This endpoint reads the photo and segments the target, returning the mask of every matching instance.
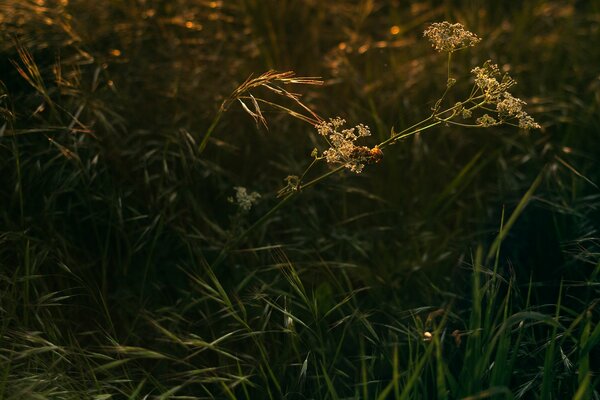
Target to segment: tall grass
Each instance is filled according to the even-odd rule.
[[[0,365],[0,399],[219,398],[238,399],[421,399],[598,398],[598,275],[598,129],[597,24],[600,8],[597,2],[536,1],[525,4],[466,1],[392,3],[376,1],[240,0],[224,2],[169,1],[119,2],[0,0],[2,32],[0,71]],[[460,21],[484,39],[481,46],[453,58],[459,91],[468,88],[467,70],[491,57],[506,66],[519,82],[516,90],[545,129],[525,135],[503,128],[481,131],[442,126],[386,150],[383,162],[369,166],[362,175],[336,173],[270,214],[286,176],[302,174],[320,137],[295,112],[314,119],[308,109],[372,126],[372,145],[388,139],[391,125],[398,133],[427,114],[446,85],[446,63],[420,37],[428,21]],[[304,86],[278,93],[259,85],[237,93],[246,78],[270,70],[297,71],[298,76],[323,76],[323,87]],[[261,193],[261,199],[246,213],[227,201],[238,185]]]

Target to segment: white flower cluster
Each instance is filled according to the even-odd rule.
[[[367,126],[360,124],[353,128],[342,129],[346,122],[344,119],[337,117],[329,120],[329,122],[324,121],[316,126],[318,133],[327,139],[331,147],[322,153],[328,163],[337,164],[344,164],[345,167],[356,173],[362,172],[365,164],[369,162],[370,149],[364,146],[358,146],[354,143],[358,138],[363,137],[370,136],[370,131]]]
[[[237,186],[239,187],[234,187],[235,192],[235,201],[231,196],[229,199],[230,202],[234,202],[238,205],[241,210],[245,211],[249,211],[254,203],[261,197],[259,193],[255,192],[248,193],[247,189],[245,187],[241,187]]]

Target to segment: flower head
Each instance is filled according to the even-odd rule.
[[[484,63],[482,67],[474,67],[471,72],[474,76],[475,85],[490,99],[496,99],[503,93],[516,84],[516,81],[507,74],[501,75],[498,65],[496,65],[489,60]]]
[[[486,114],[477,119],[477,124],[484,127],[495,126],[506,122],[517,121],[520,128],[525,130],[541,128],[527,112],[523,109],[526,104],[524,101],[513,96],[508,90],[517,82],[507,74],[504,74],[499,81],[501,74],[497,65],[488,60],[480,67],[476,67],[471,71],[474,76],[474,82],[477,89],[479,89],[484,97],[485,105],[490,106],[495,106],[497,113],[497,119]]]
[[[499,100],[496,105],[497,111],[500,116],[511,117],[519,118],[525,114],[527,114],[523,110],[523,106],[527,104],[523,100],[516,98],[508,92],[503,92],[500,96]]]
[[[322,122],[316,126],[318,133],[326,138],[331,146],[322,153],[328,163],[337,164],[344,164],[345,167],[356,173],[362,172],[365,164],[377,162],[381,159],[382,153],[380,149],[371,149],[365,146],[356,146],[355,141],[361,137],[370,136],[370,129],[361,123],[353,128],[342,129],[346,122],[344,119],[338,117]]]
[[[235,200],[230,197],[228,201],[237,203],[240,209],[244,211],[249,211],[254,203],[261,197],[259,193],[255,192],[248,193],[247,189],[245,187],[241,187],[237,186],[239,187],[234,187],[235,192]]]
[[[484,115],[476,119],[477,124],[481,126],[482,127],[489,127],[493,126],[498,125],[498,120],[497,122],[494,118],[487,114],[484,114]]]
[[[433,23],[424,31],[424,36],[428,38],[434,48],[439,52],[451,52],[476,45],[481,39],[471,32],[465,29],[463,25],[459,23],[452,24],[446,21],[443,22]]]
[[[519,128],[526,130],[535,129],[541,129],[541,127],[531,116],[527,115],[524,115],[519,118]]]

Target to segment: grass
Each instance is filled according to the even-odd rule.
[[[19,399],[593,399],[599,399],[599,261],[598,86],[598,2],[534,1],[522,4],[463,1],[379,2],[280,0],[106,2],[7,0],[0,2],[0,186],[0,399]],[[468,70],[490,58],[507,67],[519,83],[514,90],[544,129],[524,135],[507,126],[475,131],[444,123],[385,148],[384,158],[358,175],[315,163],[306,176],[305,189],[281,202],[285,176],[301,176],[311,162],[310,152],[324,140],[306,123],[337,116],[372,127],[369,147],[429,116],[446,84],[448,65],[421,36],[428,22],[459,21],[484,39],[478,47],[453,55],[451,73],[458,83],[445,100],[452,106],[469,87]],[[227,201],[237,185],[262,194],[247,212]]]

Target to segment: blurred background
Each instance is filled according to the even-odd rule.
[[[428,1],[202,0],[0,0],[0,187],[0,277],[4,376],[13,379],[3,394],[45,393],[60,384],[64,391],[122,395],[167,393],[193,376],[223,377],[215,387],[231,383],[217,369],[249,377],[261,399],[271,383],[254,383],[255,364],[294,365],[280,379],[298,371],[307,353],[278,335],[265,339],[264,350],[244,329],[263,332],[273,328],[267,315],[277,309],[285,316],[299,296],[290,281],[311,292],[318,321],[331,325],[325,316],[349,306],[348,319],[362,328],[346,344],[346,334],[306,346],[315,354],[335,354],[334,371],[340,354],[368,347],[389,356],[390,328],[415,308],[453,305],[457,320],[472,304],[468,296],[476,248],[488,250],[514,211],[515,219],[504,236],[495,271],[522,289],[527,304],[554,305],[560,297],[574,314],[589,310],[591,320],[598,321],[598,310],[585,308],[597,300],[600,211],[600,1],[538,0],[511,3],[476,0]],[[276,195],[288,175],[300,175],[309,164],[312,148],[325,149],[313,126],[273,107],[263,109],[269,127],[258,126],[237,102],[221,116],[203,152],[198,148],[224,100],[249,77],[274,69],[323,79],[324,86],[290,86],[322,118],[344,117],[351,126],[362,123],[372,128],[369,147],[428,116],[446,86],[446,58],[432,49],[422,32],[431,22],[459,22],[483,39],[480,44],[453,57],[453,76],[458,80],[446,104],[461,100],[473,85],[469,71],[490,58],[519,82],[512,93],[528,102],[526,109],[543,127],[527,134],[510,127],[467,129],[455,126],[438,127],[387,148],[382,163],[368,166],[362,174],[340,173],[307,190],[240,241],[235,239],[277,203]],[[241,357],[236,363],[218,351],[197,356],[179,335],[194,335],[207,342],[231,333],[228,351]],[[227,201],[237,185],[262,194],[258,203],[246,214]],[[337,380],[338,391],[352,393],[355,374]],[[217,269],[208,267],[230,243],[236,243]],[[323,381],[304,391],[317,399],[328,385]],[[42,370],[53,377],[45,385],[33,377]],[[258,89],[255,95],[277,102],[275,94]],[[85,363],[100,369],[92,376],[80,371]],[[239,356],[249,341],[258,349]],[[282,265],[294,265],[293,273],[281,273]],[[228,294],[232,303],[212,298]],[[281,361],[272,361],[270,353],[281,353]],[[352,366],[352,357],[338,362]],[[318,322],[306,331],[318,332]]]

